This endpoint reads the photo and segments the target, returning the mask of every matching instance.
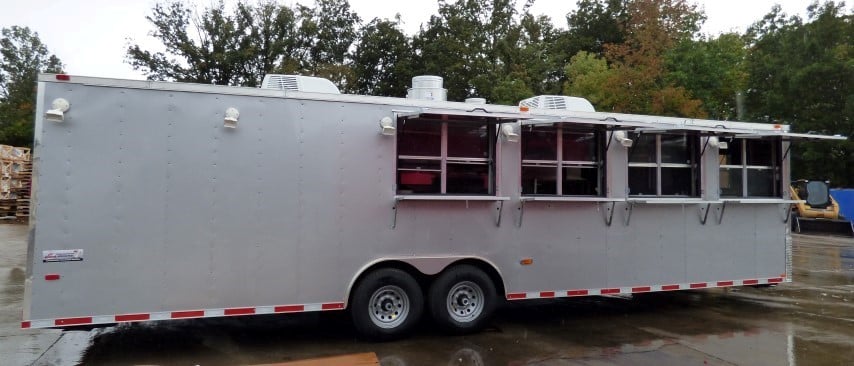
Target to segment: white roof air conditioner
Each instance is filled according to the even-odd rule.
[[[340,94],[339,90],[330,80],[322,78],[297,75],[267,74],[262,81],[261,89],[267,89],[288,90],[304,92],[335,94]]]
[[[578,97],[563,96],[557,95],[542,95],[525,99],[519,102],[519,106],[525,106],[534,109],[568,110],[586,112],[595,112],[593,105],[586,99]]]

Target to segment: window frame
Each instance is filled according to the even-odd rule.
[[[725,195],[721,187],[719,178],[719,196],[723,198],[782,198],[784,190],[782,184],[782,140],[778,139],[762,139],[740,138],[734,138],[729,141],[740,140],[741,164],[721,164],[721,155],[719,154],[718,161],[719,177],[720,173],[724,169],[737,169],[741,174],[741,194],[737,195]],[[749,187],[749,174],[750,170],[757,171],[770,170],[772,174],[773,188],[772,195],[750,195]],[[770,141],[772,145],[771,148],[771,161],[772,165],[768,166],[764,165],[749,165],[748,148],[748,144],[755,141]]]
[[[655,137],[655,162],[631,162],[633,150],[638,146],[637,144],[627,150],[626,182],[627,196],[632,197],[654,197],[669,198],[673,197],[684,198],[697,198],[701,196],[702,169],[702,161],[699,150],[700,142],[700,138],[699,134],[687,132],[670,132],[666,133],[661,133],[647,134]],[[666,194],[662,194],[662,168],[687,168],[691,170],[691,188],[692,194],[686,195]],[[679,136],[684,136],[688,144],[688,152],[691,163],[662,163],[662,135]],[[631,168],[655,168],[655,176],[656,194],[631,194]],[[630,137],[633,133],[632,139],[637,141],[639,137],[645,135],[641,132],[630,132]]]
[[[498,130],[495,123],[479,121],[456,120],[451,117],[445,120],[438,120],[427,118],[398,118],[398,126],[415,121],[440,125],[440,147],[439,156],[400,155],[400,138],[406,129],[401,128],[395,137],[395,192],[399,195],[438,195],[447,196],[462,195],[495,196],[497,192],[496,165],[497,143],[496,139]],[[481,127],[486,126],[486,139],[488,143],[488,156],[484,158],[462,157],[448,156],[449,136],[448,127],[449,123]],[[448,193],[448,164],[486,166],[488,173],[487,193]],[[439,173],[440,186],[438,192],[419,193],[411,192],[401,192],[401,171],[414,171],[435,172]],[[439,162],[439,169],[413,169],[400,167],[400,160]]]
[[[530,159],[524,159],[524,149],[520,148],[520,172],[519,176],[520,192],[521,196],[568,197],[604,197],[605,177],[606,171],[605,166],[606,162],[604,145],[605,130],[601,128],[573,126],[566,123],[556,123],[552,125],[526,125],[521,128],[551,127],[555,129],[556,138],[555,142],[556,146],[555,155],[556,160]],[[593,133],[595,144],[595,161],[564,160],[564,145],[563,141],[565,133]],[[564,178],[564,172],[565,168],[591,168],[596,169],[596,194],[563,194]],[[539,168],[556,168],[555,183],[555,193],[533,193],[524,191],[524,167]],[[526,140],[523,129],[522,143]]]

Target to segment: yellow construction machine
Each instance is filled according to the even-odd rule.
[[[841,216],[839,205],[830,194],[829,182],[817,180],[796,180],[790,185],[791,198],[800,202],[793,204],[792,210],[792,228],[796,233],[809,232],[840,234],[854,237],[854,222]]]

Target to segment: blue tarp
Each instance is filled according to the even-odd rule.
[[[830,194],[833,198],[839,204],[840,208],[840,212],[842,216],[849,220],[854,219],[854,189],[848,188],[843,189],[831,189]]]

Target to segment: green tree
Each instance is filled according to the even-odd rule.
[[[703,110],[713,119],[729,120],[738,118],[737,101],[737,95],[745,91],[747,84],[747,74],[744,63],[747,52],[747,47],[743,37],[735,33],[726,33],[710,39],[702,38],[698,40],[686,39],[679,42],[674,48],[667,51],[665,57],[666,80],[671,84],[682,87],[695,98],[703,102]]]
[[[605,55],[614,71],[603,87],[612,94],[614,111],[692,117],[705,117],[704,111],[699,107],[699,103],[691,98],[685,89],[668,84],[665,78],[664,55],[680,41],[692,38],[698,31],[705,18],[704,14],[686,0],[637,0],[627,3],[627,21],[622,25],[627,38],[623,43],[605,45]]]
[[[237,5],[243,10],[232,14],[226,11],[224,2],[221,0],[216,4],[197,15],[190,6],[178,1],[158,3],[146,19],[155,27],[151,35],[160,40],[166,50],[165,52],[151,52],[143,49],[138,45],[129,45],[127,52],[127,62],[136,70],[141,70],[150,80],[169,80],[224,85],[253,85],[259,82],[257,75],[247,78],[242,66],[249,64],[250,54],[249,46],[252,42],[249,29],[251,22],[248,18],[251,13],[242,2]]]
[[[413,45],[419,56],[416,60],[416,69],[423,73],[439,75],[444,77],[449,100],[462,100],[471,96],[484,97],[491,101],[495,99],[491,94],[497,75],[501,75],[504,61],[497,50],[514,26],[515,2],[511,0],[459,0],[453,3],[439,1],[439,14],[433,16],[414,38]]]
[[[302,72],[309,74],[327,78],[338,84],[342,88],[349,89],[348,80],[353,78],[352,72],[348,66],[350,59],[349,49],[357,39],[359,34],[358,30],[361,19],[356,13],[351,11],[348,0],[316,0],[315,7],[311,8],[298,4],[299,30],[297,38],[301,50]]]
[[[1,30],[0,47],[0,142],[11,145],[20,146],[30,146],[33,141],[33,132],[36,98],[36,92],[35,88],[38,72],[61,73],[63,65],[57,57],[49,52],[47,46],[42,43],[38,35],[27,27],[12,26]]]
[[[846,12],[845,2],[826,2],[822,4],[814,3],[808,7],[808,18],[806,23],[798,17],[787,17],[778,6],[749,29],[750,49],[746,62],[749,78],[746,99],[748,117],[754,121],[790,124],[795,131],[806,132],[840,133],[849,136],[849,141],[838,143],[796,143],[792,150],[793,177],[815,179],[829,179],[839,186],[854,186],[854,142],[850,141],[854,133],[854,123],[851,119],[854,114],[854,58],[852,54],[852,37],[854,33],[854,15]]]
[[[545,16],[534,16],[526,11],[497,44],[496,51],[499,61],[494,78],[496,82],[491,101],[497,103],[515,104],[522,99],[535,95],[560,93],[562,82],[564,78],[562,67],[566,61],[557,44],[562,32],[554,27],[549,18]]]
[[[612,110],[614,105],[614,101],[603,86],[613,77],[613,71],[604,58],[598,57],[595,54],[584,51],[580,51],[572,58],[566,68],[567,81],[564,87],[564,94],[574,96],[583,97],[587,99],[599,110]]]
[[[583,51],[604,57],[605,44],[620,44],[624,42],[626,37],[625,30],[623,26],[628,20],[627,0],[577,0],[577,9],[567,15],[568,31],[565,35],[563,46],[567,48],[566,53],[575,56],[578,52]]]
[[[347,92],[361,94],[387,96],[404,97],[413,74],[412,65],[412,49],[409,38],[399,29],[399,20],[393,21],[375,19],[361,29],[358,42],[353,53],[352,60],[353,80]]]

